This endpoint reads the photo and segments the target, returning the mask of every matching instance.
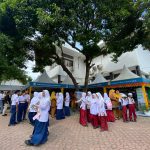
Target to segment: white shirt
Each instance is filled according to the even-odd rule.
[[[65,102],[65,106],[69,107],[70,101],[70,97],[66,97]]]
[[[43,98],[40,100],[39,109],[40,115],[38,120],[41,122],[47,122],[49,118],[50,103],[50,100],[47,98]]]
[[[119,103],[120,102],[122,106],[125,106],[129,104],[127,97],[126,99],[121,98],[123,99],[119,99]]]
[[[3,96],[2,92],[1,94],[0,92],[0,100],[2,100]]]
[[[128,96],[128,100],[129,104],[135,104],[135,102],[133,98],[129,97]]]
[[[76,102],[81,102],[80,108],[84,110],[86,110],[86,105],[87,103],[85,97],[84,99],[82,98],[78,101]]]
[[[13,94],[11,98],[11,105],[16,105],[18,102],[18,98],[19,98],[17,94]]]
[[[59,96],[58,95],[57,102],[57,109],[63,109],[63,98]]]
[[[92,99],[92,96],[86,96],[87,104],[87,109],[90,109],[90,103]]]
[[[98,113],[97,108],[97,100],[96,99],[92,99],[90,103],[90,114],[95,115],[99,114]]]
[[[25,94],[24,97],[26,102],[30,102],[30,95],[29,94]]]
[[[36,106],[39,101],[39,99],[35,97],[34,96],[31,100],[31,102],[29,106],[29,112],[38,112],[34,109],[33,108],[33,107],[35,104]]]
[[[98,116],[107,116],[107,115],[104,102],[99,100],[97,102],[97,106]]]
[[[22,102],[20,103],[25,102],[25,99],[23,95],[19,96],[18,97],[18,101],[19,103]]]

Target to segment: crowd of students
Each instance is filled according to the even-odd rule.
[[[83,92],[82,95],[81,99],[77,101],[77,103],[81,102],[80,109],[80,124],[84,126],[88,126],[88,123],[91,123],[94,129],[98,128],[99,126],[101,129],[101,131],[106,131],[108,130],[108,126],[107,122],[115,122],[116,119],[114,114],[112,102],[107,93],[104,93],[104,96],[101,95],[101,93],[94,93],[88,92],[87,94]],[[120,113],[122,114],[123,122],[134,121],[136,122],[135,103],[135,102],[132,96],[132,93],[128,93],[128,96],[124,95],[126,94],[121,93],[121,96],[118,101],[119,105],[119,108],[117,108],[121,111]],[[129,117],[128,114],[128,107],[129,109]]]
[[[11,113],[10,117],[9,126],[13,126],[25,120],[26,120],[26,115],[28,110],[28,118],[30,122],[34,127],[33,133],[29,140],[24,141],[28,145],[37,145],[45,143],[49,134],[48,130],[49,122],[49,114],[51,114],[51,118],[55,118],[55,116],[57,120],[65,119],[65,116],[70,116],[70,106],[75,109],[76,104],[80,104],[80,114],[79,123],[83,126],[88,126],[88,123],[91,123],[94,129],[99,128],[100,126],[101,131],[108,131],[108,122],[115,122],[116,119],[115,114],[116,107],[114,107],[111,94],[104,93],[103,97],[100,92],[95,93],[91,93],[90,91],[86,93],[82,91],[81,97],[77,100],[74,96],[70,96],[69,92],[64,93],[56,93],[53,91],[50,96],[49,90],[44,90],[41,92],[34,92],[32,97],[30,100],[30,96],[27,91],[16,91],[11,97],[11,108],[10,113]],[[133,98],[132,93],[128,93],[128,96],[122,93],[121,93],[118,99],[119,106],[118,106],[120,117],[122,116],[124,122],[132,121],[136,121],[135,107],[135,103]],[[10,98],[9,92],[5,96],[7,100],[5,100],[7,104],[10,103],[10,100],[7,99]],[[129,109],[129,117],[127,112]],[[5,112],[7,109],[5,107]]]

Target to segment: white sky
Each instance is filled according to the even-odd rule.
[[[29,61],[26,63],[27,69],[25,70],[28,76],[29,76],[34,80],[41,74],[39,73],[34,73],[33,74],[32,69],[35,65],[35,62],[33,61]]]

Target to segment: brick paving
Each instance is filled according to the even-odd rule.
[[[150,150],[150,118],[145,118],[139,117],[137,122],[124,123],[120,120],[113,123],[109,123],[109,132],[102,132],[98,129],[93,129],[91,125],[87,127],[82,127],[78,122],[79,118],[79,114],[74,115],[61,121],[57,121],[54,119],[50,120],[51,124],[49,128],[50,135],[47,143],[43,145],[36,147],[31,147],[24,145],[24,141],[31,135],[33,128],[27,121],[13,127],[8,127],[9,116],[5,117],[0,116],[0,150],[57,150],[115,150]]]

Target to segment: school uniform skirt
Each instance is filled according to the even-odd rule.
[[[101,131],[108,131],[107,117],[108,116],[99,116],[99,122],[101,129]]]
[[[43,144],[47,141],[48,137],[48,122],[41,122],[37,120],[36,120],[33,133],[30,141],[31,144],[36,145]]]
[[[115,122],[115,118],[114,114],[112,110],[106,110],[107,116],[107,122]]]
[[[135,122],[137,117],[135,111],[135,104],[129,104],[129,117],[131,122],[132,120],[132,114],[134,118],[134,120]]]
[[[35,124],[35,120],[33,120],[33,118],[36,114],[38,112],[29,112],[28,115],[29,120],[32,125],[34,126]]]
[[[11,105],[11,109],[10,112],[11,114],[10,119],[10,123],[8,124],[13,125],[17,124],[16,123],[16,105]]]
[[[69,106],[65,106],[64,108],[65,114],[65,116],[70,116],[70,110]]]
[[[79,121],[81,125],[86,126],[87,126],[87,111],[83,109],[80,109],[80,117]]]
[[[65,118],[65,117],[63,109],[57,109],[56,116],[56,120],[66,119]]]
[[[91,122],[91,118],[90,109],[87,109],[87,121],[90,122]]]
[[[91,113],[91,123],[93,127],[97,128],[99,125],[98,116],[96,115],[92,115]]]

